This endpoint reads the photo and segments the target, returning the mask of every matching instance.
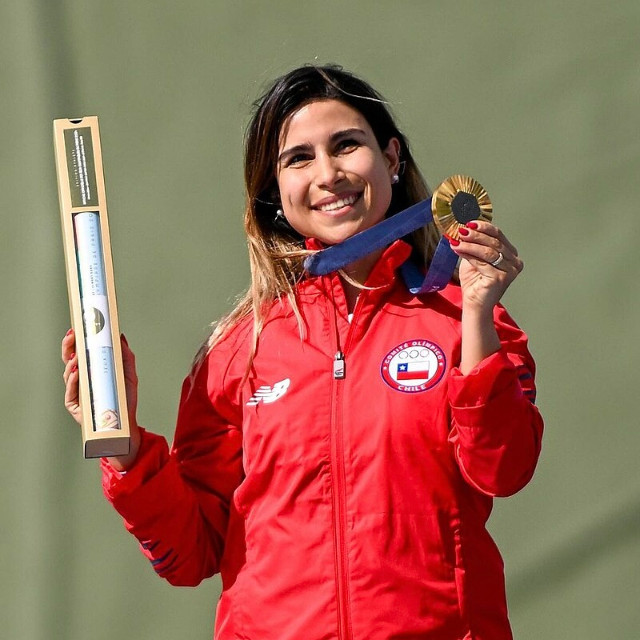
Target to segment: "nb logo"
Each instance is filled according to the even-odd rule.
[[[269,404],[281,398],[287,391],[290,385],[290,379],[287,379],[277,382],[272,386],[266,385],[260,386],[246,404],[248,406],[254,406],[260,403]]]

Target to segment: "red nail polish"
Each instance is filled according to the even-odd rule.
[[[467,227],[470,229],[474,230],[478,228],[478,226],[477,222],[475,222],[471,221],[466,224],[466,228]]]
[[[75,373],[78,369],[77,365],[74,365],[71,370],[71,373]]]
[[[457,240],[452,238],[448,238],[449,242],[451,246],[457,246],[461,243]]]
[[[459,227],[458,229],[458,233],[463,236],[465,236],[469,235],[469,231],[467,228],[463,227]]]
[[[69,359],[72,360],[74,359],[76,354],[74,353],[71,354]]]
[[[70,328],[66,333],[65,336],[68,336],[72,334],[73,333],[73,329]]]

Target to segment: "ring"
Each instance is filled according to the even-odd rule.
[[[494,261],[489,264],[494,267],[498,267],[502,262],[504,259],[503,253],[499,252],[498,253],[498,257]]]

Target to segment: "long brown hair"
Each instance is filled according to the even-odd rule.
[[[254,104],[254,113],[247,130],[245,140],[244,171],[246,190],[244,225],[247,237],[251,274],[251,285],[230,313],[212,325],[212,332],[198,355],[198,361],[240,320],[253,314],[253,341],[249,365],[253,359],[266,314],[274,300],[287,298],[297,318],[301,333],[303,325],[296,300],[295,286],[304,277],[303,260],[309,252],[305,250],[303,238],[276,214],[280,202],[276,173],[277,160],[282,127],[293,113],[308,102],[331,99],[343,102],[362,114],[370,126],[381,149],[385,149],[392,137],[400,143],[400,181],[393,186],[391,203],[385,216],[389,217],[413,204],[429,197],[430,192],[411,154],[407,140],[397,127],[382,96],[363,80],[335,65],[320,66],[304,65],[278,78]],[[407,237],[413,248],[413,259],[423,266],[428,265],[440,237],[435,225],[430,224]]]

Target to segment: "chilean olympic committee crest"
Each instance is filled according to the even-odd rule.
[[[422,339],[416,339],[403,342],[392,349],[384,358],[381,365],[381,374],[384,381],[394,389],[406,393],[418,393],[432,388],[442,379],[446,366],[446,361],[444,353],[440,347],[431,341]]]

